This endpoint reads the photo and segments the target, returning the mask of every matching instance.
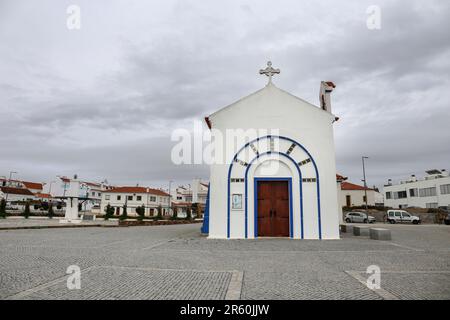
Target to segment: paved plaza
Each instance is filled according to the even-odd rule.
[[[345,234],[341,240],[330,241],[275,239],[241,240],[210,240],[199,234],[200,224],[119,228],[93,227],[89,228],[10,230],[0,231],[0,299],[253,299],[366,299],[377,300],[385,298],[400,299],[450,299],[450,227],[434,225],[381,225],[392,230],[392,241],[377,241]],[[381,290],[369,290],[363,283],[368,276],[365,272],[369,265],[378,265],[381,269]],[[73,264],[81,268],[81,290],[68,290],[66,269]]]

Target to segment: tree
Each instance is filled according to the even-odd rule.
[[[26,202],[25,207],[23,214],[26,219],[28,219],[30,215],[30,203],[28,202]]]
[[[178,216],[177,218],[177,209],[178,209],[173,203],[172,208],[172,220],[177,220]]]
[[[191,220],[192,218],[192,216],[191,207],[187,207],[186,210],[186,218],[187,220]]]
[[[4,199],[3,198],[0,202],[0,218],[6,218],[6,200]]]
[[[193,203],[191,207],[192,208],[191,212],[192,210],[192,215],[196,214],[195,215],[195,217],[198,218],[201,214],[201,207],[199,203]]]
[[[105,214],[104,219],[107,220],[113,217],[115,211],[113,207],[112,208],[110,204],[108,204],[105,208]]]
[[[48,206],[48,218],[51,219],[53,218],[54,214],[53,206],[51,202],[50,202]]]
[[[124,204],[123,209],[122,215],[120,216],[120,220],[124,220],[128,218],[127,213],[127,204]]]
[[[162,220],[162,207],[160,204],[157,209],[157,213],[156,220]]]
[[[143,205],[141,206],[140,206],[136,208],[136,212],[138,215],[138,220],[141,221],[144,219],[145,215],[145,206]]]

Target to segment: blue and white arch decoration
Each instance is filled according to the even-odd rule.
[[[292,186],[290,192],[291,213],[290,218],[290,238],[313,239],[322,239],[321,214],[320,191],[320,184],[319,173],[316,162],[308,150],[298,142],[288,137],[271,135],[267,135],[248,142],[236,153],[228,169],[227,198],[227,239],[232,237],[231,225],[243,222],[245,238],[252,234],[257,238],[257,229],[256,195],[256,181],[262,177],[255,175],[257,169],[262,162],[276,160],[283,164],[291,173],[291,177],[284,177],[279,179],[292,178]],[[231,198],[234,193],[243,194],[244,200],[243,208],[244,212],[244,222],[239,219],[239,215],[232,215]]]

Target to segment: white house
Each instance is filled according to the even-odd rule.
[[[79,181],[79,187],[78,196],[80,197],[82,205],[82,209],[85,211],[100,210],[100,206],[102,198],[102,192],[109,189],[114,188],[105,182],[98,183],[94,182],[83,181]],[[66,197],[69,189],[70,183],[73,179],[64,176],[60,177],[61,183],[54,186],[52,190],[52,195],[55,197]]]
[[[367,194],[367,205],[370,206],[383,205],[382,196],[377,190],[370,188],[366,188],[363,186],[355,184],[345,181],[341,182],[341,189],[339,195],[339,199],[341,207],[349,207],[362,206],[366,204],[365,198]]]
[[[385,205],[394,208],[403,208],[414,207],[427,208],[450,207],[450,178],[449,173],[446,169],[440,170],[433,170],[426,171],[427,175],[422,179],[417,179],[415,175],[413,175],[408,179],[393,185],[391,181],[386,185],[385,185],[383,190],[385,201]]]
[[[202,181],[196,178],[197,179],[193,179],[192,183],[187,186],[178,186],[175,190],[171,190],[172,207],[176,209],[178,217],[186,217],[188,208],[194,209],[192,213],[194,217],[196,215],[195,208],[192,207],[192,204],[198,204],[200,211],[201,215],[204,211],[207,197],[208,193],[208,183]]]
[[[0,199],[6,199],[8,203],[16,202],[20,202],[36,200],[35,194],[34,194],[29,190],[24,188],[6,187],[0,186]]]
[[[199,203],[203,205],[207,202],[206,201],[208,190],[208,183],[204,182],[199,179],[193,179],[192,183],[187,186],[178,186],[175,190],[171,190],[172,201],[175,203],[183,202],[194,203]]]
[[[230,139],[222,143],[219,138],[213,140],[214,150],[225,157],[223,162],[216,158],[210,169],[209,238],[229,238],[288,237],[298,239],[339,239],[339,208],[337,191],[333,124],[337,119],[331,111],[330,94],[336,86],[331,82],[320,82],[320,107],[311,104],[275,86],[271,80],[273,75],[280,72],[268,63],[268,67],[259,73],[269,76],[269,82],[264,88],[204,118],[212,133],[224,136],[233,129],[245,138],[234,145]]]
[[[0,178],[0,186],[4,186],[16,188],[27,189],[33,193],[42,193],[43,189],[43,183],[31,182],[27,181],[15,180],[11,180],[4,178]]]
[[[162,211],[162,215],[168,215],[170,212],[170,198],[169,194],[161,190],[137,186],[135,187],[119,187],[103,191],[102,193],[101,208],[100,210],[103,215],[108,204],[115,209],[115,214],[118,215],[122,214],[125,203],[127,207],[127,214],[132,216],[136,214],[136,208],[143,205],[145,206],[145,216],[156,216],[158,208],[161,207]]]

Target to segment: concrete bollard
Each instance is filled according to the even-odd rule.
[[[370,238],[374,240],[380,240],[387,241],[391,240],[391,230],[387,229],[379,228],[370,228]]]
[[[343,233],[353,233],[353,226],[349,225],[340,225],[340,231]]]
[[[353,235],[358,236],[369,236],[369,229],[368,227],[354,226],[353,229]]]

